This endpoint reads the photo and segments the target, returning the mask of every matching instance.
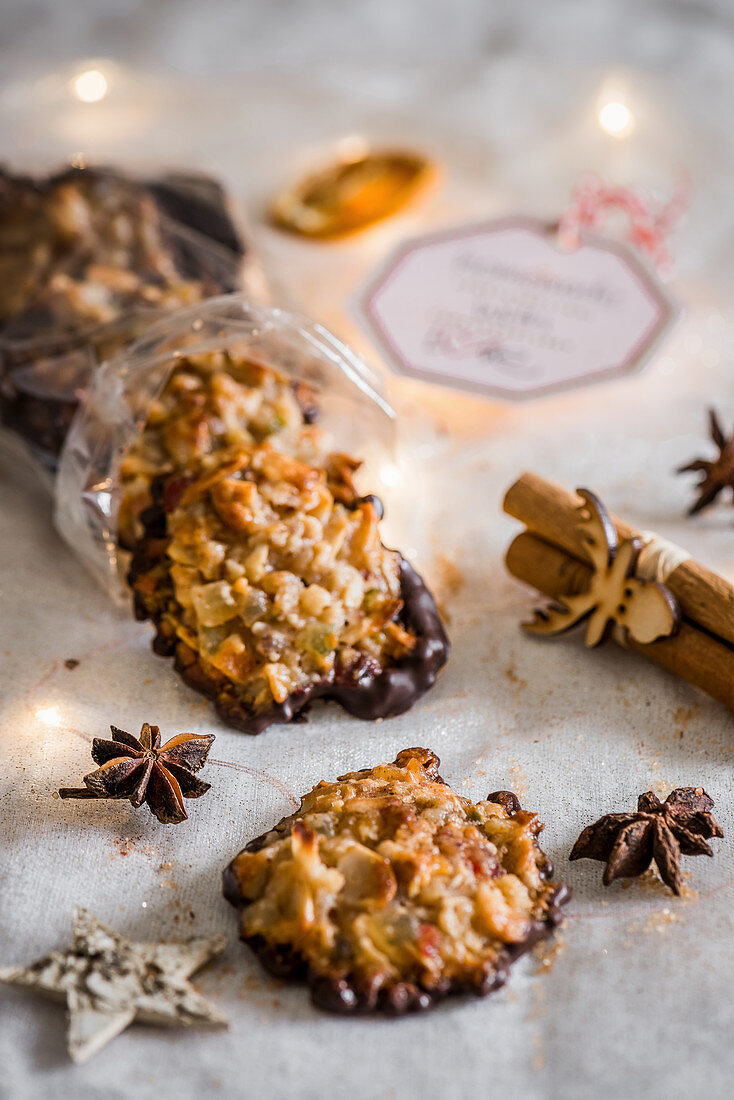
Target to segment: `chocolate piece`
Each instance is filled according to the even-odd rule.
[[[702,788],[685,787],[673,790],[663,804],[652,791],[639,796],[637,812],[609,814],[584,829],[574,846],[569,858],[573,860],[588,858],[606,862],[602,881],[605,886],[620,877],[635,877],[641,875],[654,861],[665,884],[678,896],[681,892],[682,882],[680,870],[680,855],[714,855],[707,838],[723,837],[723,831],[710,813],[715,803]]]
[[[54,468],[73,415],[96,364],[120,350],[154,318],[166,312],[239,287],[239,265],[244,248],[226,211],[219,186],[203,178],[176,176],[149,185],[103,169],[69,169],[42,181],[0,171],[0,419],[30,442],[50,468]]]
[[[164,177],[148,181],[147,186],[163,212],[175,222],[192,230],[235,255],[243,255],[245,250],[241,236],[231,218],[227,208],[227,198],[223,188],[216,180],[197,174],[172,173]]]
[[[314,1004],[325,1011],[350,1014],[378,1011],[393,1015],[424,1010],[451,993],[485,995],[505,983],[511,963],[558,924],[568,892],[563,885],[549,881],[553,868],[536,841],[542,825],[507,792],[475,805],[456,794],[439,778],[437,757],[427,749],[415,748],[402,751],[393,763],[340,776],[336,782],[322,782],[303,798],[298,810],[252,842],[224,870],[224,895],[238,911],[241,936],[272,974],[308,982]]]

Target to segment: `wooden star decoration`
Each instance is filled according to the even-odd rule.
[[[223,951],[227,939],[222,934],[175,943],[141,943],[129,940],[105,926],[87,909],[75,908],[72,919],[73,943],[67,952],[53,952],[26,967],[0,967],[0,981],[34,990],[67,1003],[68,1017],[67,1046],[73,1062],[83,1063],[135,1021],[159,1025],[227,1027],[227,1019],[195,989],[188,979],[208,961]]]

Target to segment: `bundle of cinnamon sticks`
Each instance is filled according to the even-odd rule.
[[[677,602],[683,619],[676,635],[645,644],[626,638],[628,646],[734,709],[734,586],[692,559],[686,558],[665,576],[664,583]],[[579,508],[584,503],[578,496],[532,473],[526,473],[506,492],[504,511],[525,524],[527,529],[515,538],[507,551],[506,564],[511,574],[554,600],[588,591],[592,576],[591,558],[578,523]],[[642,533],[612,515],[619,539],[642,538]]]

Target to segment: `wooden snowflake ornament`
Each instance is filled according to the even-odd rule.
[[[594,572],[588,590],[579,594],[566,596],[542,609],[536,610],[533,621],[523,624],[525,630],[536,635],[552,636],[564,633],[581,622],[587,621],[585,642],[589,646],[596,646],[605,640],[615,625],[620,627],[639,643],[646,644],[675,633],[680,625],[680,613],[674,597],[666,587],[658,582],[644,580],[635,575],[638,560],[643,544],[639,538],[630,538],[619,541],[613,522],[600,500],[591,492],[579,488],[578,493],[585,503],[579,507],[579,527],[589,550]]]

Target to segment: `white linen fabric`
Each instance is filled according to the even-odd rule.
[[[502,554],[518,527],[500,513],[503,492],[524,469],[595,491],[612,511],[685,547],[694,557],[734,580],[734,513],[725,502],[693,521],[682,518],[694,489],[673,467],[705,450],[705,408],[715,403],[727,425],[733,423],[732,326],[725,310],[734,209],[730,192],[731,131],[706,129],[705,114],[732,56],[712,32],[710,70],[698,51],[698,82],[683,110],[682,89],[626,74],[639,125],[627,146],[594,130],[594,102],[607,73],[510,60],[439,81],[411,72],[368,82],[355,73],[265,74],[206,84],[141,76],[127,87],[133,99],[81,117],[70,108],[8,94],[0,114],[0,148],[46,161],[82,146],[94,159],[194,163],[221,173],[255,208],[289,169],[353,130],[427,141],[447,166],[445,185],[425,206],[355,242],[322,249],[262,229],[259,240],[286,304],[301,306],[373,355],[350,313],[350,297],[401,234],[499,212],[559,213],[580,170],[591,166],[625,181],[667,186],[676,165],[690,165],[695,196],[690,218],[674,242],[687,316],[644,373],[536,402],[508,406],[396,379],[391,394],[401,414],[405,468],[400,485],[367,484],[387,497],[387,540],[411,552],[447,610],[454,653],[437,686],[409,715],[377,724],[359,723],[333,706],[315,706],[310,722],[248,738],[231,730],[150,651],[151,628],[115,611],[54,532],[47,497],[15,456],[0,460],[0,963],[24,963],[68,943],[72,908],[82,904],[126,936],[148,939],[229,932],[228,952],[196,979],[200,989],[232,1020],[229,1032],[212,1034],[132,1027],[85,1066],[73,1067],[65,1054],[63,1013],[58,1006],[15,989],[0,988],[0,1096],[3,1100],[198,1097],[269,1100],[378,1100],[508,1095],[530,1100],[646,1098],[728,1097],[734,1069],[732,911],[734,895],[732,714],[675,678],[614,645],[587,652],[579,635],[547,642],[526,639],[518,629],[534,598],[503,570]],[[293,808],[296,797],[320,779],[388,759],[412,744],[437,751],[445,778],[472,799],[509,787],[548,824],[542,842],[575,894],[552,966],[530,957],[518,964],[507,989],[484,1001],[454,1000],[427,1015],[399,1020],[345,1020],[317,1014],[303,989],[276,984],[237,941],[235,916],[220,894],[221,869],[244,844]],[[633,808],[638,792],[692,784],[707,788],[726,834],[712,859],[685,859],[687,895],[677,900],[652,878],[602,889],[600,863],[566,861],[579,830],[605,812]],[[160,726],[164,737],[183,730],[215,732],[207,797],[189,804],[190,821],[172,829],[124,803],[62,802],[53,794],[91,769],[90,742],[112,722],[135,733],[145,719]],[[681,38],[681,65],[690,63],[687,38]]]

